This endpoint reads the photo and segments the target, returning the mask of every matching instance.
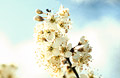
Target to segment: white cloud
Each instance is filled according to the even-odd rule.
[[[120,1],[118,0],[106,0],[106,3],[115,4],[115,3],[119,3]]]
[[[35,62],[33,51],[34,53],[33,47],[34,45],[32,40],[28,40],[15,45],[11,44],[9,40],[10,39],[6,37],[6,35],[0,32],[0,64],[6,63],[5,64],[13,63],[17,65],[18,66],[18,70],[17,72],[18,78],[50,78],[48,73],[42,68],[38,67],[37,63],[36,65],[36,60]]]
[[[96,1],[94,0],[72,0],[73,2],[82,3],[91,3],[92,1]]]
[[[20,68],[19,73],[21,73],[21,77],[23,74],[23,77],[21,78],[25,77],[23,78],[41,78],[39,77],[44,78],[50,78],[48,73],[42,68],[38,67],[38,64],[37,66],[36,61],[34,57],[34,45],[32,40],[31,40],[24,42],[17,45],[17,47],[15,47],[17,54],[16,56],[18,57],[16,57],[18,62],[19,59],[19,63],[18,63],[21,69]]]
[[[13,57],[9,56],[13,54],[9,54],[12,52],[12,47],[10,42],[6,36],[5,35],[5,34],[0,32],[0,63],[11,63],[9,62],[13,60],[11,58]]]
[[[72,0],[73,2],[80,3],[90,3],[100,1],[98,0]],[[104,3],[114,4],[120,2],[119,0],[99,0]]]

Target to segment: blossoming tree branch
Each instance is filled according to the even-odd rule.
[[[38,21],[34,29],[34,38],[36,46],[35,45],[35,50],[37,62],[40,66],[41,65],[45,66],[45,69],[49,72],[52,77],[59,78],[100,78],[95,75],[93,71],[90,71],[85,73],[83,72],[89,70],[89,62],[91,62],[91,58],[92,58],[91,54],[90,54],[92,50],[92,47],[89,45],[88,40],[85,39],[85,36],[82,36],[76,45],[77,46],[72,46],[72,44],[67,42],[69,41],[69,39],[67,35],[68,32],[71,27],[71,19],[69,18],[70,14],[69,15],[69,10],[68,8],[64,8],[61,4],[59,11],[57,13],[53,13],[51,10],[47,9],[45,10],[47,11],[46,13],[39,9],[36,10],[37,16],[34,17],[34,20]],[[46,14],[46,17],[43,17],[45,16]],[[43,16],[41,16],[42,14]]]

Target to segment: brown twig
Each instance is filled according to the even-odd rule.
[[[79,78],[79,76],[75,68],[76,67],[72,67],[72,63],[71,63],[69,58],[66,58],[66,59],[68,62],[70,66],[70,69],[71,67],[76,76],[76,78]]]

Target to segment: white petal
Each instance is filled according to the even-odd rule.
[[[63,7],[62,3],[59,9],[59,10],[63,10],[64,6]]]
[[[71,52],[66,52],[65,55],[65,57],[69,57],[73,55],[72,54]]]
[[[68,45],[68,46],[69,51],[72,47],[72,44],[70,42]]]
[[[60,53],[59,49],[54,49],[53,51],[53,55],[56,56],[60,55]]]
[[[80,78],[87,78],[89,77],[85,74],[80,74]]]

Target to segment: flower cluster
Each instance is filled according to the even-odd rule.
[[[83,66],[89,66],[89,62],[90,62],[92,57],[90,54],[91,50],[92,52],[92,47],[88,44],[88,40],[86,40],[84,36],[80,38],[80,40],[76,46],[72,47],[72,44],[67,42],[69,40],[67,36],[68,31],[71,27],[71,19],[69,18],[70,14],[69,13],[69,9],[62,6],[60,6],[60,8],[58,12],[56,13],[51,12],[51,10],[47,9],[46,8],[47,13],[45,13],[37,8],[36,12],[38,15],[34,17],[34,21],[35,20],[40,22],[35,26],[34,31],[34,39],[36,44],[35,49],[36,56],[37,62],[40,66],[42,65],[46,67],[46,69],[51,75],[52,76],[58,78],[81,78],[81,73],[83,69]],[[48,17],[43,17],[39,15],[45,15]],[[95,78],[93,77],[88,77],[91,78]]]
[[[11,64],[9,65],[5,64],[1,64],[0,67],[0,78],[16,78],[15,74],[17,67],[15,65]]]

